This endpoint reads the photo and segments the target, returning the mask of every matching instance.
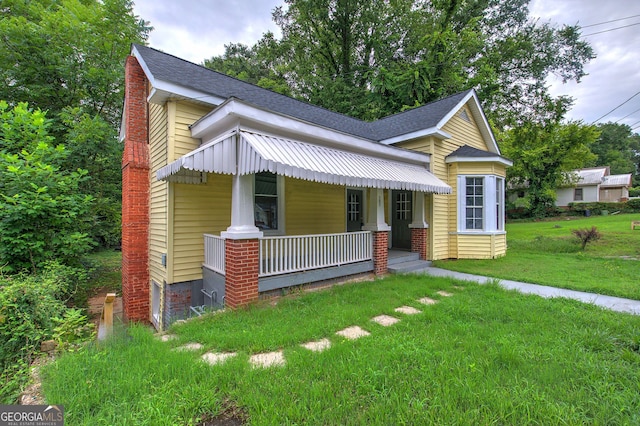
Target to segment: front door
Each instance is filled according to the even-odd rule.
[[[412,221],[412,191],[392,191],[392,248],[411,249],[411,231],[409,226]]]
[[[347,215],[346,219],[347,225],[347,232],[355,232],[360,231],[363,224],[363,216],[362,212],[363,202],[363,191],[361,190],[347,189]]]

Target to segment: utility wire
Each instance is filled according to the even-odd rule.
[[[639,17],[640,15],[634,15],[626,17],[602,22],[588,25],[580,26],[581,28],[585,28],[602,25],[609,23],[615,22],[632,18]]]
[[[608,32],[634,26],[640,25],[640,22],[636,23],[624,26],[614,28],[597,32],[588,34],[583,34],[582,37],[590,36],[594,35]]]
[[[610,114],[619,108],[627,103],[635,97],[640,94],[640,90],[639,92],[637,92],[632,96],[628,99],[613,109],[597,119],[593,122],[595,123],[599,121],[603,118]]]
[[[637,109],[623,117],[615,121],[615,123],[617,123],[625,119],[635,113],[639,111],[640,111],[640,108]]]

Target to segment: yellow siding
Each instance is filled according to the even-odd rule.
[[[472,162],[466,163],[457,163],[457,170],[456,174],[481,175],[495,175],[503,177],[507,176],[506,175],[506,169],[503,164],[495,163],[476,163]]]
[[[231,212],[231,175],[208,174],[207,183],[198,185],[182,184],[171,184],[173,193],[174,206],[173,219],[173,276],[169,278],[172,283],[193,280],[202,278],[201,266],[204,260],[204,246],[203,233],[217,234],[227,229],[230,224]]]
[[[164,106],[149,104],[149,135],[151,172],[150,203],[150,225],[149,258],[150,278],[162,286],[166,278],[166,270],[161,263],[161,255],[167,252],[167,183],[153,178],[157,170],[166,164],[167,158],[166,142],[167,138],[167,112]]]
[[[286,178],[285,183],[285,231],[287,235],[300,235],[326,233],[340,233],[346,231],[345,187],[341,186],[317,183],[298,179]]]
[[[486,259],[504,256],[506,252],[506,235],[502,234],[503,235],[458,235],[458,242],[459,258],[464,259]]]
[[[192,138],[189,126],[193,124],[202,117],[211,111],[211,107],[196,105],[185,102],[175,102],[175,129],[174,142],[172,152],[169,157],[169,162],[173,161],[178,158],[199,147],[201,140]]]

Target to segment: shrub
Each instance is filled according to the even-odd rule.
[[[581,244],[581,249],[584,250],[586,246],[589,242],[595,241],[601,238],[601,234],[600,234],[595,226],[592,226],[591,230],[587,228],[583,229],[576,229],[571,231],[578,239]]]
[[[632,199],[628,200],[626,204],[627,204],[628,208],[635,212],[640,212],[640,198],[636,198],[638,199]]]
[[[640,186],[636,187],[633,187],[629,189],[629,196],[632,197],[640,197]]]

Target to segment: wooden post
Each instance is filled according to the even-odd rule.
[[[105,298],[105,300],[101,316],[100,321],[98,332],[98,339],[103,340],[109,336],[113,333],[113,305],[115,300],[116,294],[114,293],[108,293]]]

